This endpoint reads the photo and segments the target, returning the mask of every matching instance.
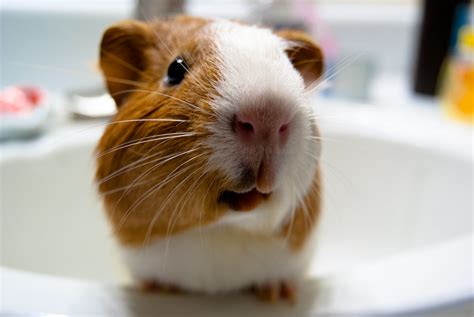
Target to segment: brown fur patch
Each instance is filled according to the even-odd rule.
[[[221,215],[223,208],[217,204],[218,188],[222,188],[227,181],[216,172],[204,172],[211,151],[202,142],[209,134],[207,123],[213,120],[214,113],[209,104],[210,99],[220,75],[211,61],[214,53],[212,43],[201,30],[208,22],[200,18],[177,17],[169,21],[159,21],[148,24],[127,21],[112,27],[105,34],[102,43],[107,53],[101,53],[101,64],[111,95],[116,96],[121,95],[126,97],[116,99],[119,111],[99,142],[96,177],[105,203],[106,212],[117,236],[123,244],[139,245],[156,236],[170,235],[197,225],[205,225]],[[192,72],[188,73],[179,87],[168,87],[162,80],[169,65],[178,55],[184,57]],[[129,122],[130,119],[157,120],[162,119],[183,120],[183,122],[151,121]],[[130,164],[130,170],[123,169]],[[175,133],[185,133],[181,137]],[[135,140],[138,144],[130,145]],[[152,141],[154,135],[158,140]],[[175,138],[163,139],[170,136]]]
[[[290,48],[287,49],[287,53],[294,67],[299,71],[303,78],[306,86],[309,86],[319,79],[323,71],[324,65],[322,52],[318,45],[305,33],[301,31],[289,29],[285,29],[277,32],[276,34],[293,44]]]

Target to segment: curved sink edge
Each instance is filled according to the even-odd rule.
[[[467,256],[472,259],[472,248],[474,235],[470,234],[438,245],[387,258],[365,268],[309,279],[302,286],[301,300],[294,309],[317,314],[342,314],[346,313],[357,314],[395,314],[433,310],[474,300],[473,282],[465,279],[470,272],[472,278],[472,263],[465,261]],[[77,313],[74,307],[88,307],[93,312],[108,313],[127,312],[128,308],[119,303],[126,298],[132,297],[134,301],[145,302],[146,309],[172,309],[179,302],[199,310],[209,313],[209,309],[224,312],[222,302],[232,303],[238,301],[243,311],[257,315],[262,313],[262,307],[240,295],[198,296],[174,296],[152,295],[153,303],[149,303],[150,294],[138,294],[126,286],[115,285],[64,277],[59,277],[0,267],[4,301],[3,308],[11,311],[30,308],[35,311],[44,310],[48,307],[62,313]],[[111,302],[117,303],[113,311],[109,311]],[[35,298],[32,303],[25,303],[25,299]],[[442,280],[436,278],[440,273],[444,274]],[[9,292],[16,294],[8,296]]]

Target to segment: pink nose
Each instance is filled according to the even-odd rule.
[[[273,113],[266,115],[259,115],[248,111],[246,112],[239,112],[234,116],[233,125],[233,130],[239,140],[246,144],[260,145],[272,147],[279,146],[283,146],[286,142],[288,138],[290,122],[289,123],[289,118],[283,115],[276,115]]]
[[[275,185],[276,178],[280,160],[280,154],[287,142],[292,129],[293,121],[292,123],[289,107],[276,103],[267,103],[258,105],[251,105],[244,107],[234,115],[232,126],[236,138],[243,146],[242,158],[246,163],[246,165],[252,169],[256,178],[255,182],[257,190],[263,193],[268,193],[272,191]]]

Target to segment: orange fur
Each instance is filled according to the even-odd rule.
[[[229,180],[219,172],[205,170],[211,151],[200,141],[210,135],[206,123],[215,120],[213,110],[209,104],[211,96],[216,94],[215,86],[221,75],[209,57],[215,54],[212,41],[199,31],[209,22],[204,19],[181,16],[168,20],[146,23],[129,21],[118,24],[106,31],[102,40],[100,65],[109,91],[116,102],[119,110],[112,123],[107,128],[97,147],[98,158],[96,176],[104,202],[107,215],[120,242],[125,245],[141,245],[149,239],[171,235],[196,226],[203,226],[217,220],[226,211],[226,207],[217,202],[222,189],[229,188]],[[293,220],[287,224],[281,234],[288,236],[290,245],[295,250],[299,249],[317,222],[320,206],[320,178],[318,169],[313,185],[304,202],[310,213],[306,215],[303,206],[298,207]],[[321,53],[314,44],[299,32],[282,31],[277,34],[289,40],[308,44],[287,52],[291,60],[308,82],[319,76],[322,70],[321,60],[301,66],[298,62],[310,59],[317,60]],[[164,85],[162,79],[171,61],[179,55],[183,56],[192,70],[178,88]],[[151,136],[169,135],[174,133],[191,133],[195,135],[171,139],[145,142],[129,145],[131,141],[149,140]],[[184,120],[181,122],[159,122],[155,121],[125,122],[131,119],[165,119]],[[130,164],[138,164],[126,172],[119,172]],[[178,156],[167,161],[173,154]]]
[[[318,167],[311,187],[299,207],[295,210],[293,218],[286,223],[280,233],[280,235],[287,239],[289,245],[292,250],[297,251],[303,247],[308,237],[318,224],[322,208],[321,191],[321,175],[320,168]]]
[[[124,244],[136,245],[144,243],[147,238],[173,234],[199,224],[205,225],[220,216],[225,208],[217,205],[219,190],[227,181],[217,173],[203,173],[211,150],[199,144],[199,140],[207,136],[206,122],[212,120],[213,113],[209,105],[209,99],[219,75],[215,66],[205,62],[203,56],[212,54],[212,43],[203,38],[196,42],[199,31],[206,23],[205,19],[178,17],[171,21],[154,22],[148,25],[140,22],[126,22],[113,27],[103,35],[102,49],[108,52],[101,54],[101,64],[111,96],[123,96],[115,99],[120,109],[113,121],[136,119],[179,119],[187,122],[126,122],[109,125],[96,149],[99,155],[96,177],[99,183],[99,191],[103,194],[106,212],[118,238]],[[183,82],[179,89],[164,86],[160,81],[169,63],[178,55],[182,55],[193,70]],[[103,182],[100,181],[127,165],[132,164],[146,155],[160,154],[156,159],[190,151],[194,151],[163,163],[157,168],[152,168],[158,161],[120,174]],[[152,142],[147,142],[112,151],[121,145],[134,140],[176,132],[193,133],[197,136],[192,136]],[[173,177],[173,180],[154,191],[149,193],[150,188]],[[127,84],[128,81],[139,81],[139,88]],[[137,185],[128,189],[116,190],[131,184]],[[201,206],[204,212],[195,212],[197,206]],[[171,99],[159,94],[171,95]],[[137,184],[136,179],[145,184]],[[142,197],[147,198],[138,203]],[[126,61],[133,63],[129,66]]]
[[[287,50],[287,53],[294,66],[300,73],[304,79],[306,85],[308,86],[314,83],[322,74],[324,65],[322,52],[310,37],[305,32],[289,29],[285,29],[277,32],[277,35],[289,41],[294,45]]]

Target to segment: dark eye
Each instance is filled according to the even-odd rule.
[[[169,86],[178,85],[184,79],[185,75],[188,70],[188,67],[186,63],[182,57],[179,56],[169,65],[166,78],[165,77],[165,81]]]

